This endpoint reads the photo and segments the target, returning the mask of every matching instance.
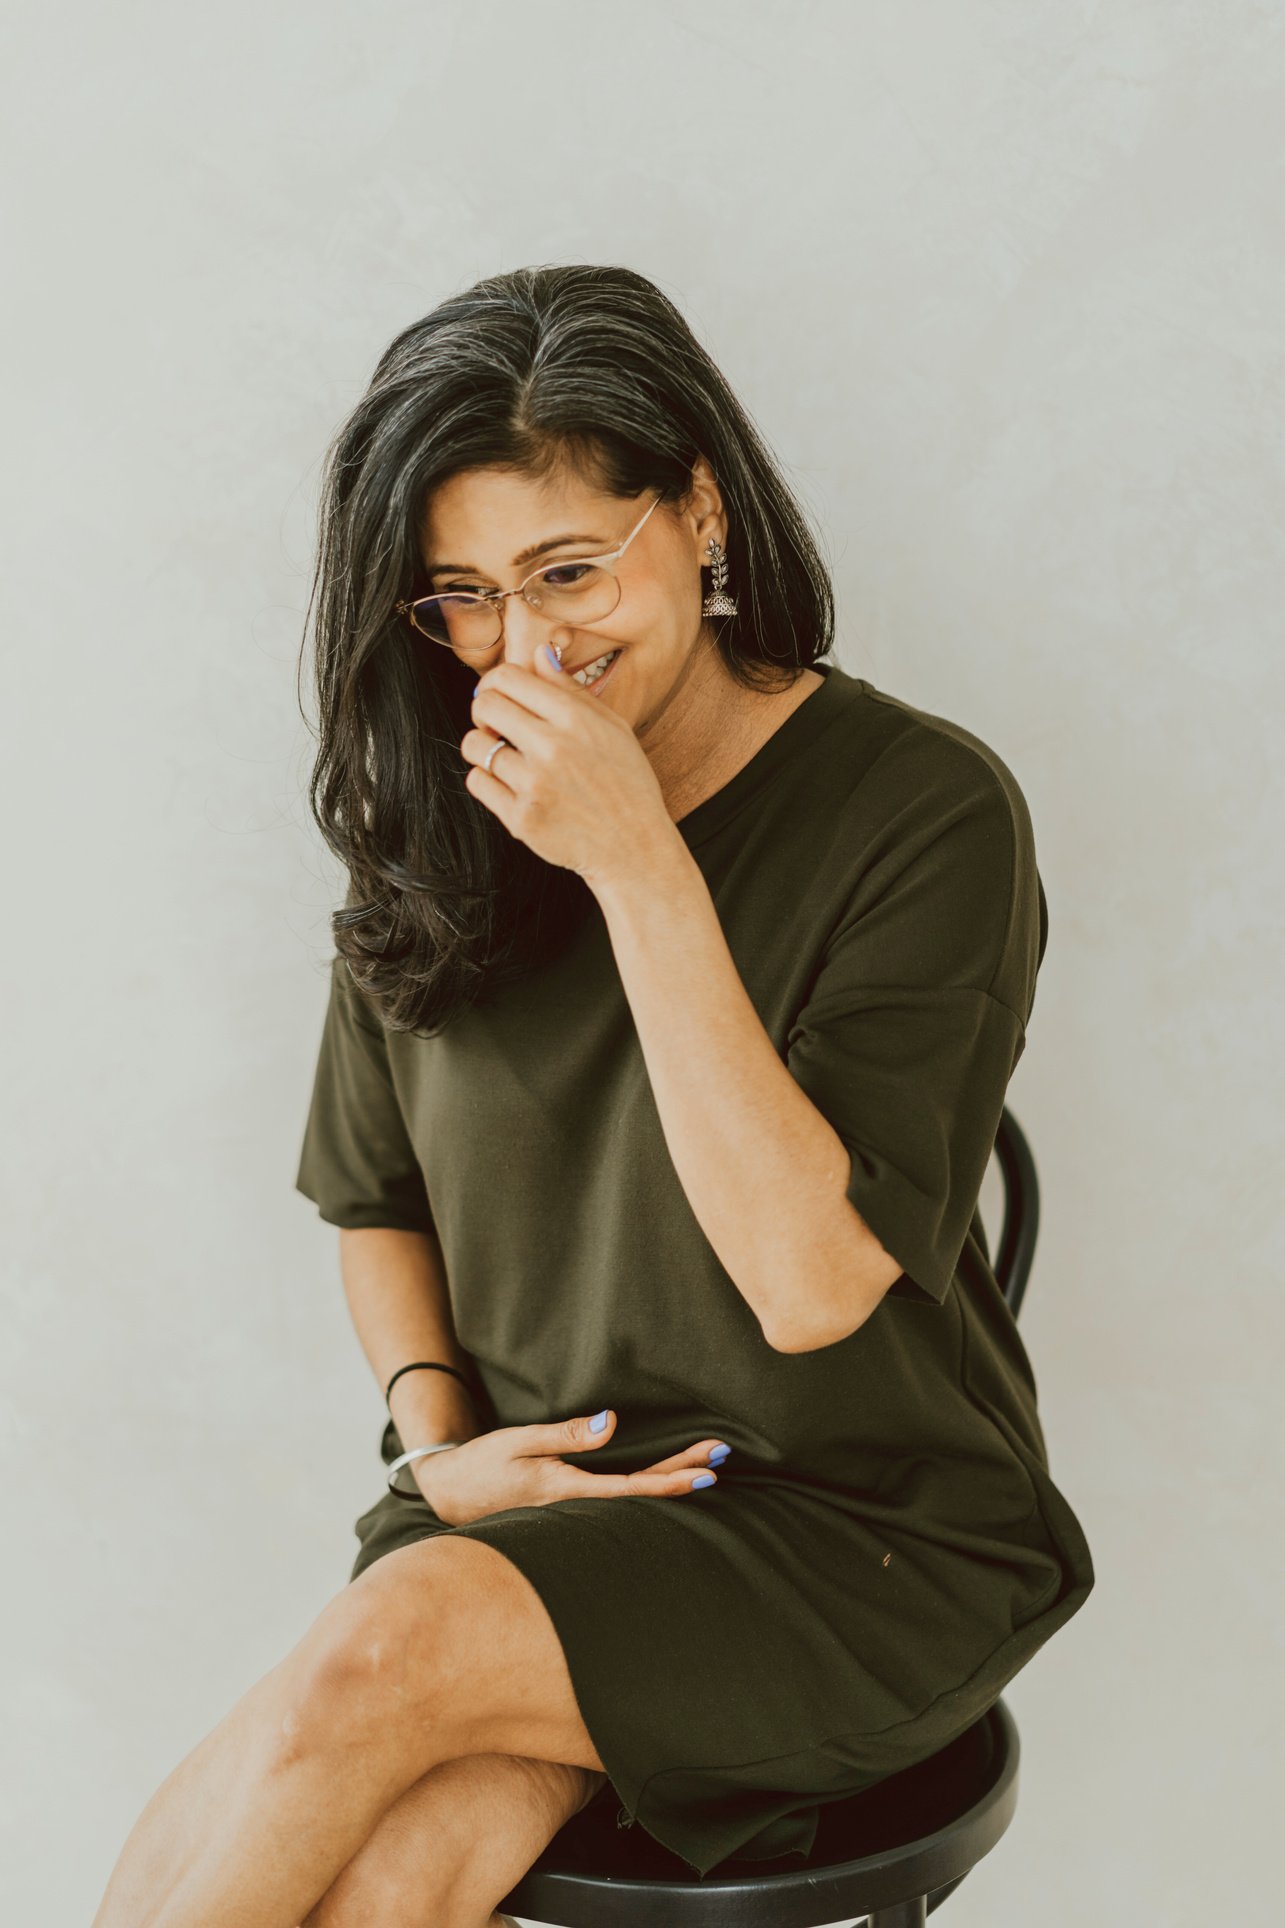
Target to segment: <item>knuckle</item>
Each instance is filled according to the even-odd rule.
[[[566,1469],[555,1460],[528,1462],[523,1489],[533,1494],[534,1503],[544,1503],[559,1496],[559,1492]]]

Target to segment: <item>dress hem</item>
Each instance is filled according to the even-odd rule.
[[[590,1721],[577,1673],[582,1656],[576,1641],[568,1636],[569,1620],[560,1625],[561,1601],[555,1588],[542,1585],[510,1546],[502,1546],[486,1529],[499,1515],[447,1530],[487,1541],[521,1572],[539,1596],[559,1635],[579,1712],[619,1800],[617,1827],[638,1825],[702,1880],[723,1862],[742,1854],[760,1837],[794,1816],[796,1808],[811,1810],[797,1816],[797,1839],[752,1860],[777,1861],[789,1853],[811,1854],[818,1828],[820,1807],[861,1792],[940,1751],[989,1712],[1007,1685],[1050,1635],[1074,1615],[1092,1588],[1089,1580],[1068,1585],[1069,1570],[1065,1567],[1054,1577],[1035,1609],[958,1684],[940,1691],[926,1705],[883,1728],[826,1734],[803,1746],[767,1756],[657,1768],[629,1794],[630,1774],[616,1771]],[[919,1727],[929,1730],[922,1747],[884,1767],[851,1768],[860,1778],[838,1791],[796,1793],[781,1789],[778,1810],[755,1824],[719,1829],[707,1820],[688,1830],[678,1810],[658,1814],[651,1792],[667,1775],[720,1777],[822,1758],[838,1769],[853,1767],[848,1756]],[[981,1681],[987,1698],[969,1703],[960,1713],[960,1704]],[[745,1793],[759,1793],[769,1804],[773,1789],[746,1787]],[[1049,1592],[1062,1588],[1049,1607],[1040,1609]],[[940,1718],[953,1707],[956,1718]]]

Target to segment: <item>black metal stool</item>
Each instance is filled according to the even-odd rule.
[[[823,1805],[812,1853],[783,1872],[754,1872],[768,1864],[730,1856],[701,1881],[688,1865],[641,1829],[619,1830],[614,1823],[619,1800],[610,1784],[557,1834],[523,1878],[498,1905],[501,1911],[556,1928],[815,1928],[847,1918],[869,1918],[870,1928],[915,1928],[951,1893],[1004,1834],[1016,1807],[1020,1737],[1002,1699],[946,1748],[858,1793]],[[1011,1113],[1004,1109],[994,1150],[1003,1180],[1005,1214],[994,1274],[1015,1317],[1022,1302],[1038,1230],[1038,1186],[1030,1148]]]

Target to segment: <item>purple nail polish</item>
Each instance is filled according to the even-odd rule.
[[[713,1473],[700,1473],[692,1481],[692,1490],[712,1485],[716,1483]]]

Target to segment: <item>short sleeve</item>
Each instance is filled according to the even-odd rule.
[[[976,1207],[1002,1115],[1008,1083],[1025,1046],[1025,1030],[1047,934],[1047,913],[1025,801],[1004,765],[925,730],[881,759],[879,796],[859,845],[850,904],[827,944],[806,1000],[788,1036],[786,1066],[841,1138],[852,1159],[846,1195],[883,1246],[904,1268],[890,1290],[896,1296],[940,1304],[948,1295]]]
[[[337,955],[332,961],[330,990],[295,1188],[317,1205],[322,1218],[333,1225],[351,1228],[377,1227],[429,1231],[435,1229],[423,1174],[409,1137],[390,1071],[386,1041],[373,1011],[352,979],[345,960]]]

